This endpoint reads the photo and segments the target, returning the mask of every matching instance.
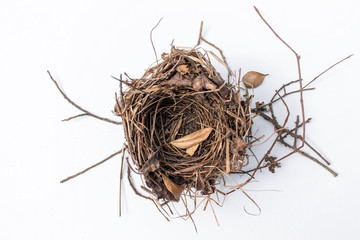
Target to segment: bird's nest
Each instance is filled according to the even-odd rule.
[[[239,87],[225,82],[212,65],[207,51],[197,48],[181,49],[172,47],[170,53],[162,55],[162,60],[153,67],[150,67],[140,79],[129,79],[122,82],[129,86],[127,90],[118,97],[115,112],[122,117],[126,140],[131,158],[139,173],[143,175],[148,190],[159,199],[166,201],[179,201],[181,195],[193,190],[196,194],[207,195],[214,193],[219,176],[240,171],[248,162],[248,157],[245,151],[251,138],[252,116],[250,104],[250,98],[242,99]]]
[[[337,173],[328,167],[330,163],[305,140],[305,126],[311,120],[305,118],[303,99],[303,92],[315,89],[308,87],[318,78],[338,64],[351,57],[351,55],[334,64],[306,84],[303,83],[300,69],[300,56],[276,33],[255,8],[260,17],[275,35],[296,57],[298,72],[298,80],[288,82],[279,88],[268,103],[252,103],[253,95],[248,94],[247,88],[253,88],[260,85],[266,75],[255,72],[247,72],[242,79],[245,88],[240,89],[240,72],[237,84],[232,83],[235,78],[229,78],[232,73],[220,49],[203,38],[201,24],[198,44],[193,48],[177,48],[172,46],[170,53],[161,55],[161,60],[147,70],[141,78],[134,79],[126,75],[126,79],[120,78],[120,95],[116,97],[115,114],[122,117],[122,123],[96,115],[79,106],[67,97],[49,72],[49,76],[65,99],[83,113],[65,120],[69,120],[83,116],[89,116],[118,125],[123,124],[126,141],[126,147],[84,170],[61,181],[65,182],[88,171],[127,149],[133,162],[128,167],[128,180],[136,194],[153,201],[164,216],[168,216],[163,206],[171,202],[182,200],[187,212],[179,216],[192,218],[192,213],[197,209],[196,198],[201,195],[206,201],[204,206],[211,205],[213,193],[226,195],[240,189],[252,200],[242,188],[253,179],[260,169],[267,168],[272,172],[279,166],[281,161],[296,153],[300,154],[315,162],[337,177]],[[272,125],[274,130],[270,146],[260,158],[248,157],[254,142],[260,140],[252,134],[253,118],[258,116]],[[284,98],[293,94],[298,94],[300,99],[301,117],[298,115],[294,127],[289,127],[289,120],[290,111]],[[246,180],[232,186],[227,185],[224,178],[234,173],[248,175]],[[226,82],[215,69],[210,60],[210,56],[228,69],[229,76]],[[279,122],[273,108],[275,102],[282,102],[287,112],[284,122]],[[145,195],[136,188],[131,177],[131,172],[137,172],[143,181],[141,188],[151,195]],[[272,156],[274,147],[279,144],[291,150],[280,157]],[[200,40],[219,51],[220,57],[199,47]],[[194,210],[189,211],[187,198],[194,199]],[[297,84],[298,88],[288,91],[289,87]],[[128,86],[126,90],[121,90],[124,84]],[[224,186],[229,188],[225,191],[221,190]],[[309,153],[303,149],[308,149]]]

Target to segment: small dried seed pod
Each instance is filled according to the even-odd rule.
[[[255,88],[259,86],[263,81],[264,79],[268,74],[264,74],[254,71],[249,71],[243,76],[242,80],[244,84],[247,88]]]

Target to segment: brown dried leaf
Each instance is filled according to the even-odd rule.
[[[187,149],[186,148],[186,153],[191,156],[193,156],[195,152],[199,146],[199,144],[195,145]]]
[[[153,152],[152,154],[149,154],[148,159],[145,163],[141,168],[139,171],[144,174],[148,174],[146,173],[157,171],[155,170],[159,169],[160,165],[159,161],[157,159],[157,152]]]
[[[199,76],[197,76],[194,80],[193,85],[193,89],[196,91],[201,91],[203,89],[204,85],[202,78]]]
[[[239,151],[244,151],[244,150],[246,146],[246,142],[240,138],[238,137],[237,136],[234,140],[235,148]]]
[[[188,79],[183,77],[180,73],[177,73],[169,79],[166,83],[169,86],[186,87],[190,87],[192,86],[192,82]]]
[[[193,85],[193,89],[196,91],[201,91],[202,89],[211,90],[216,90],[217,88],[217,86],[213,83],[212,83],[210,79],[203,75],[198,75],[194,80]]]
[[[263,81],[264,79],[268,74],[264,74],[254,71],[249,71],[243,76],[242,80],[245,86],[249,88],[255,88],[259,86]]]
[[[184,187],[182,186],[180,186],[171,181],[167,176],[161,173],[162,178],[166,187],[173,195],[176,200],[177,201],[181,200],[180,199],[181,194],[184,189]]]
[[[176,69],[179,73],[183,75],[187,73],[189,73],[189,69],[187,65],[185,64],[184,64],[177,66]]]
[[[213,129],[214,128],[209,127],[194,132],[183,137],[175,140],[169,143],[176,147],[183,149],[187,149],[192,147],[206,140],[209,136]]]
[[[217,71],[216,75],[213,76],[212,80],[219,86],[223,85],[224,81],[221,77],[219,73]]]

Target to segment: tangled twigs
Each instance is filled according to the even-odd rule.
[[[269,24],[263,17],[258,9],[254,6],[255,9],[258,14],[263,21],[274,34],[283,44],[291,50],[295,56],[296,57],[298,73],[299,86],[300,104],[301,108],[302,122],[305,122],[305,113],[303,99],[303,91],[302,78],[300,62],[300,56],[288,43],[283,40]],[[305,123],[302,128],[302,142],[301,146],[296,149],[301,149],[305,144],[305,134],[306,132],[305,127]]]
[[[162,56],[162,62],[146,71],[143,77],[139,79],[128,79],[129,89],[123,93],[123,105],[116,103],[115,112],[123,118],[125,134],[132,160],[137,169],[144,177],[146,186],[151,189],[154,196],[161,201],[180,201],[182,192],[193,188],[203,195],[214,194],[216,178],[225,172],[230,173],[240,171],[245,164],[245,151],[248,139],[251,133],[251,101],[242,101],[238,98],[239,92],[235,92],[233,86],[226,84],[219,74],[210,63],[207,52],[196,48],[190,49],[180,49],[172,47],[171,52]]]
[[[75,103],[69,98],[67,96],[60,87],[57,82],[52,76],[50,72],[51,71],[47,71],[48,75],[49,73],[50,78],[56,86],[59,91],[66,100],[72,105],[84,113],[85,114],[80,114],[70,118],[63,120],[66,121],[71,120],[78,117],[85,116],[90,116],[97,119],[114,124],[119,125],[123,123],[121,122],[113,121],[113,120],[106,118],[101,117],[90,112],[84,109]]]

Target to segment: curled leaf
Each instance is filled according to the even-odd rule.
[[[199,146],[199,144],[195,145],[187,149],[186,148],[186,153],[191,156],[193,156],[195,152]]]
[[[183,75],[184,74],[189,73],[189,69],[187,65],[185,64],[184,64],[177,66],[176,69],[179,73]]]
[[[251,88],[255,88],[259,86],[263,81],[264,79],[268,74],[264,74],[257,72],[253,71],[249,71],[243,76],[242,81],[246,87]]]
[[[171,181],[167,176],[161,173],[162,178],[164,183],[166,187],[173,195],[176,200],[177,201],[181,200],[180,199],[181,194],[184,189],[184,187],[182,186],[180,186]]]
[[[190,87],[192,86],[192,82],[188,79],[183,76],[178,72],[167,81],[164,83],[169,86],[186,87]]]
[[[213,128],[209,127],[194,132],[183,137],[175,140],[169,143],[176,147],[183,149],[187,149],[192,147],[206,140],[209,136]]]
[[[207,90],[213,90],[217,89],[217,87],[214,83],[210,82],[212,81],[204,75],[203,74],[198,76],[194,79],[193,85],[193,89],[196,91],[200,91],[204,89]]]

